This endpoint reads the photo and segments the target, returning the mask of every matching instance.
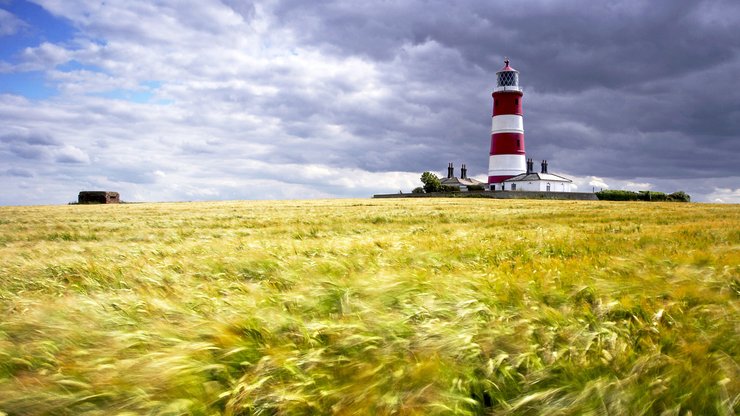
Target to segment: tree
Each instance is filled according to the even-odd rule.
[[[412,190],[412,193],[417,194],[419,194],[424,193],[424,189],[421,187],[417,187]]]
[[[421,181],[424,185],[423,186],[424,191],[428,193],[431,192],[439,192],[442,187],[441,183],[438,177],[432,173],[427,171],[423,173],[421,177]]]
[[[678,191],[669,195],[669,200],[675,201],[678,202],[690,202],[691,200],[690,195],[687,194],[683,191]]]

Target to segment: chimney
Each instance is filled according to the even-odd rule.
[[[526,159],[526,174],[528,174],[533,173],[533,159]]]
[[[467,169],[465,164],[462,164],[461,171],[461,179],[467,179]]]
[[[542,169],[541,172],[545,174],[548,173],[548,164],[547,160],[543,160],[541,164]]]
[[[447,178],[452,178],[454,174],[454,170],[453,163],[451,162],[449,163],[448,164],[448,169]]]

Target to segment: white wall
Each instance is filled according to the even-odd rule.
[[[567,182],[545,181],[516,181],[512,182],[506,182],[506,190],[512,190],[512,184],[516,184],[516,191],[541,191],[546,192],[548,182],[550,185],[550,192],[572,192],[572,183]],[[500,187],[496,188],[500,190]]]

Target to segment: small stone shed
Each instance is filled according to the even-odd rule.
[[[98,191],[80,191],[78,197],[78,204],[113,204],[120,203],[120,197],[118,192]]]

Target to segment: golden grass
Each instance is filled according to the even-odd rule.
[[[458,199],[225,202],[94,206],[0,207],[0,415],[82,414],[243,415],[344,414],[453,414],[554,415],[601,414],[732,415],[740,411],[740,205]]]

